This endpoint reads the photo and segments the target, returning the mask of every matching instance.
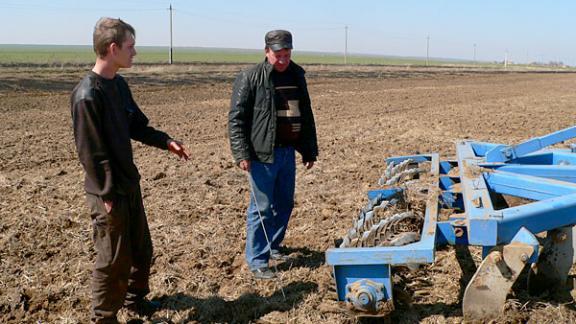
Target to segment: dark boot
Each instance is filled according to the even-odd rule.
[[[130,315],[136,315],[138,316],[149,317],[159,310],[161,307],[161,303],[157,301],[152,301],[145,299],[141,299],[141,300],[131,303],[125,306],[125,307]]]

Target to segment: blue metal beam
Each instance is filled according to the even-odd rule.
[[[555,150],[552,155],[553,155],[553,160],[552,164],[557,165],[576,165],[576,154],[572,152],[569,150]]]
[[[410,159],[414,160],[414,162],[419,163],[424,162],[431,161],[432,157],[431,156],[432,154],[428,155],[417,155],[401,156],[393,157],[386,159],[387,164],[388,163],[392,162],[396,163],[400,163],[405,160]]]
[[[530,165],[508,164],[497,166],[492,166],[495,170],[527,175],[544,178],[576,183],[576,165]]]
[[[513,207],[494,212],[494,216],[500,218],[498,222],[498,244],[504,244],[509,243],[522,226],[534,233],[538,233],[548,230],[576,224],[576,193],[571,194],[540,201],[520,206]]]
[[[457,161],[440,161],[440,165],[439,174],[448,174],[453,168],[458,166],[457,163]]]
[[[509,146],[497,146],[486,153],[486,162],[507,162],[516,158],[522,157],[551,145],[576,137],[576,127],[570,127],[544,136],[533,138],[517,145]]]
[[[409,245],[401,246],[372,247],[360,248],[331,248],[326,251],[326,263],[330,265],[366,265],[387,264],[396,265],[432,263],[434,255],[434,247],[431,248],[428,243],[417,242]]]
[[[576,184],[555,180],[522,174],[496,171],[497,172],[488,172],[484,173],[484,178],[490,190],[497,193],[535,200],[542,200],[565,195],[576,193]]]
[[[471,144],[474,154],[479,157],[483,157],[487,154],[486,153],[495,148],[501,146],[499,147],[503,147],[506,145],[500,144],[489,143],[483,142],[471,142]]]
[[[459,174],[461,182],[462,197],[467,218],[468,237],[470,244],[477,245],[496,245],[497,237],[497,229],[496,220],[492,218],[490,212],[494,210],[488,188],[484,179],[482,170],[477,164],[482,161],[477,158],[471,144],[471,141],[464,141],[456,144],[457,148],[457,155],[459,167]]]
[[[524,164],[535,165],[533,164],[540,165],[550,165],[554,164],[554,151],[542,150],[537,152],[521,157],[515,159],[507,162],[507,164]],[[503,163],[494,163],[497,165],[503,165]],[[486,163],[489,164],[491,163]]]

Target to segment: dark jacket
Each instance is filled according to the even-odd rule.
[[[125,194],[131,192],[138,186],[140,175],[134,163],[131,143],[131,139],[163,149],[167,149],[170,138],[167,134],[148,126],[148,119],[136,104],[126,81],[118,75],[110,81],[90,71],[74,89],[71,96],[71,109],[75,141],[80,161],[85,171],[85,192],[101,196],[105,200],[113,200],[114,194]]]
[[[228,129],[231,148],[234,159],[238,163],[242,160],[256,160],[267,163],[272,163],[276,134],[276,108],[274,102],[274,87],[270,76],[273,70],[273,66],[266,60],[240,73],[237,77],[234,84],[229,115]],[[302,124],[300,139],[295,148],[302,156],[304,162],[315,161],[318,154],[317,139],[313,114],[306,82],[304,69],[292,61],[284,73],[294,73],[302,96],[299,100]]]

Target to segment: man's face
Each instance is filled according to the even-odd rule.
[[[117,65],[121,68],[130,68],[132,65],[133,58],[137,53],[135,49],[135,41],[134,36],[130,34],[123,42],[121,47],[118,46],[116,49],[116,54],[115,56]]]
[[[274,51],[269,48],[265,49],[267,59],[269,63],[273,65],[275,70],[279,72],[284,72],[288,67],[290,62],[291,56],[291,49],[282,49],[278,51]]]

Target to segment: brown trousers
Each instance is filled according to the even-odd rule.
[[[123,306],[127,306],[139,300],[149,293],[149,279],[153,248],[146,216],[143,205],[140,188],[127,195],[116,195],[111,212],[107,214],[102,198],[91,194],[86,195],[87,203],[89,207],[93,224],[93,239],[96,256],[93,272],[92,283],[92,320],[97,323],[116,323],[116,313]]]

